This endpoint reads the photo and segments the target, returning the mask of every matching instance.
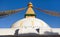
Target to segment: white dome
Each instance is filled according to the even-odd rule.
[[[47,25],[49,24],[47,24],[43,21],[41,19],[33,18],[25,18],[21,20],[19,20],[15,23],[13,24],[11,28],[35,28],[33,29],[42,28],[51,28]]]

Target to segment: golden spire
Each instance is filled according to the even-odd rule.
[[[33,8],[33,6],[31,2],[29,2],[28,7],[28,9],[25,15],[25,17],[35,17],[36,16],[35,13],[32,8]]]

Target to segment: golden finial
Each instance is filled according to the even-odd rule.
[[[30,2],[29,1],[28,7],[33,7],[32,3]]]
[[[35,17],[36,16],[35,13],[32,8],[33,6],[31,2],[29,2],[27,12],[26,11],[25,17]]]

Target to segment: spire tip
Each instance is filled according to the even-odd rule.
[[[32,9],[33,6],[31,2],[29,2],[28,7],[31,7]]]

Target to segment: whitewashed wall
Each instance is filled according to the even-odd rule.
[[[15,29],[7,28],[0,28],[0,35],[14,35]]]
[[[39,33],[34,29],[19,29],[19,30],[18,34],[22,34],[29,33],[34,33],[42,35],[57,35],[55,34],[59,35],[58,34],[60,35],[60,28],[56,28],[48,29],[47,28],[43,29],[40,28]],[[16,30],[15,28],[0,28],[0,35],[14,35],[15,34]]]
[[[60,28],[52,28],[52,32],[57,33],[60,35]]]

